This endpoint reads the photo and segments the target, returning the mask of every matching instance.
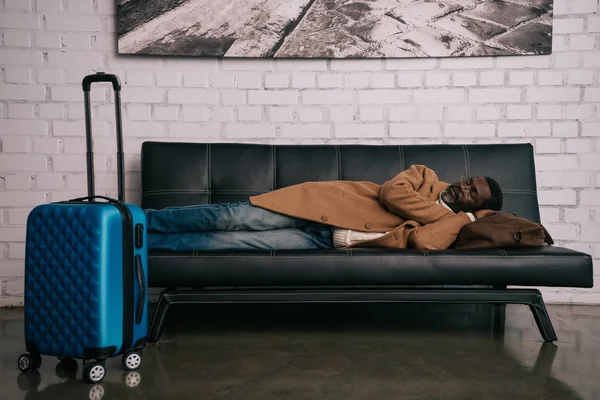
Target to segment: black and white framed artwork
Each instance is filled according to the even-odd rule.
[[[117,16],[118,46],[119,54],[131,54],[212,57],[278,58],[399,58],[550,54],[552,46],[552,0],[118,0]]]

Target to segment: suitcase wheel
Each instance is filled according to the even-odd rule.
[[[141,364],[142,358],[142,356],[140,352],[135,351],[131,351],[126,353],[123,355],[123,359],[122,361],[125,369],[129,371],[135,370],[139,368]]]
[[[18,367],[22,372],[26,372],[30,370],[38,370],[41,365],[42,360],[41,359],[41,355],[37,353],[30,353],[26,354],[19,355],[18,362]]]
[[[104,379],[106,372],[104,361],[96,361],[90,362],[85,364],[83,370],[83,378],[85,382],[92,383],[99,383]]]

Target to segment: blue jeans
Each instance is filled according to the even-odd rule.
[[[159,210],[149,209],[145,210],[148,227],[148,246],[152,249],[163,249],[176,251],[265,249],[270,250],[295,249],[313,249],[332,248],[332,234],[329,226],[302,219],[291,217],[253,206],[247,201],[234,203],[208,204],[189,206],[169,207]]]

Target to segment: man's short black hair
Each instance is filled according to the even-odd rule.
[[[488,209],[498,211],[502,210],[503,200],[503,196],[502,191],[498,182],[493,179],[489,177],[484,177],[490,188],[491,198],[482,204],[481,209]]]

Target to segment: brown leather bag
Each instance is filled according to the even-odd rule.
[[[543,246],[546,244],[551,245],[555,243],[547,230],[540,224],[507,212],[498,212],[491,215],[478,219],[473,222],[466,225],[461,229],[453,247],[458,250],[482,249],[488,248],[531,247]]]

